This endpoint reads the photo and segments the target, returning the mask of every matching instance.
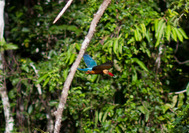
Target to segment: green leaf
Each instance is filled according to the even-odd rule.
[[[177,102],[177,97],[179,96],[176,95],[174,96],[173,97],[171,107],[171,108],[175,107],[175,106]]]
[[[146,33],[146,38],[149,44],[151,42],[150,39],[150,33],[148,29]]]
[[[9,43],[5,45],[5,50],[13,50],[18,49],[18,46],[17,45],[12,43]]]
[[[166,38],[169,42],[170,40],[171,30],[171,26],[169,25],[167,25],[166,28]]]
[[[133,36],[132,38],[131,36],[131,40],[130,38],[129,41],[126,43],[129,44],[135,41]]]
[[[97,127],[98,121],[98,111],[96,109],[95,114],[95,129]]]
[[[162,106],[163,113],[165,113],[168,109],[172,107],[172,105],[168,103],[166,103],[166,104]]]
[[[183,93],[180,93],[179,96],[178,104],[178,108],[181,108],[183,106],[184,100],[185,97]]]
[[[46,77],[50,74],[48,73],[44,75],[37,80],[37,83],[39,83],[43,80],[47,78]]]
[[[141,30],[142,34],[143,32],[143,38],[146,34],[146,29],[145,24],[140,24]]]
[[[136,108],[139,110],[144,114],[145,114],[145,110],[144,106],[140,106]]]
[[[108,44],[108,51],[111,55],[112,54],[112,50],[113,40],[110,40]]]
[[[158,24],[159,20],[157,18],[154,22],[155,32],[158,30]]]
[[[132,69],[134,70],[134,74],[132,74],[132,82],[136,82],[138,77],[137,74],[136,69]]]
[[[90,80],[92,83],[97,79],[98,75],[96,74],[94,75],[92,75],[90,79]]]
[[[100,112],[99,115],[99,122],[103,121],[102,120],[102,118],[103,112]]]
[[[122,49],[124,42],[124,40],[122,39],[120,39],[119,48],[119,53],[122,54]]]
[[[158,35],[159,37],[162,33],[161,34],[159,33],[162,28],[163,24],[164,26],[165,24],[163,21],[165,20],[161,19],[162,20],[158,21],[158,25],[156,20],[155,22],[155,37],[158,38],[159,38]]]
[[[24,33],[30,32],[30,29],[25,27],[23,27],[22,30],[22,32],[26,32]]]
[[[156,47],[159,45],[160,41],[161,37],[162,38],[164,31],[165,23],[161,23],[161,24],[158,28],[159,30],[157,32],[157,40],[155,46]]]
[[[156,42],[155,47],[157,47],[160,43],[160,38],[158,38]]]
[[[28,114],[31,114],[33,111],[33,106],[31,104],[28,109]]]
[[[45,82],[43,83],[43,87],[45,87],[49,81],[50,79],[50,78],[49,76],[46,80],[45,78]]]
[[[69,65],[73,63],[75,59],[75,54],[73,53],[70,58]]]
[[[139,29],[136,25],[136,29],[134,31],[134,36],[136,41],[141,41],[142,39],[142,37],[139,31]]]
[[[115,54],[118,54],[118,42],[119,38],[117,38],[114,40],[113,49]]]
[[[104,114],[102,121],[102,122],[106,122],[105,121],[107,117],[108,112],[107,110]]]
[[[68,69],[65,69],[63,72],[63,76],[65,80],[66,80],[68,73]]]
[[[173,27],[171,28],[172,34],[171,35],[175,42],[176,41],[177,43],[177,35],[175,29]]]
[[[143,62],[141,61],[137,58],[132,58],[132,60],[138,64],[142,69],[148,72],[148,70]]]
[[[186,87],[187,96],[189,96],[189,81]]]
[[[90,107],[85,107],[87,108],[83,109],[83,112],[88,111],[86,110],[92,109],[92,106],[88,106]]]
[[[178,37],[178,38],[182,43],[183,41],[183,37],[179,30],[177,28],[173,27]]]
[[[185,39],[188,39],[188,37],[185,32],[182,28],[178,28],[178,30],[182,35]]]

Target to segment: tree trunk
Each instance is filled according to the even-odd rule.
[[[13,118],[11,114],[10,107],[9,98],[8,98],[6,85],[5,78],[3,75],[5,75],[4,66],[4,53],[3,49],[0,49],[1,50],[0,57],[0,71],[1,69],[0,76],[0,93],[2,101],[4,112],[6,125],[5,129],[5,133],[9,133],[13,130],[14,122]],[[4,28],[4,11],[5,1],[3,0],[4,1],[0,1],[0,44],[1,44],[0,46],[2,47]]]

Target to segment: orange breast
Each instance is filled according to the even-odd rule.
[[[104,73],[100,70],[94,70],[96,71],[93,70],[91,71],[87,71],[86,74],[99,74]]]

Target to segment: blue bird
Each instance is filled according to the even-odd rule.
[[[83,68],[85,69],[76,68],[79,70],[83,71],[87,71],[86,75],[87,74],[107,74],[111,76],[115,76],[110,72],[107,70],[109,69],[113,66],[111,62],[103,63],[105,64],[97,65],[97,63],[87,54],[85,54],[83,55],[84,61],[86,64],[88,68]]]

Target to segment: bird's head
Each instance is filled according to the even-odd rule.
[[[104,69],[103,72],[105,74],[107,74],[113,77],[114,75],[106,69]]]

